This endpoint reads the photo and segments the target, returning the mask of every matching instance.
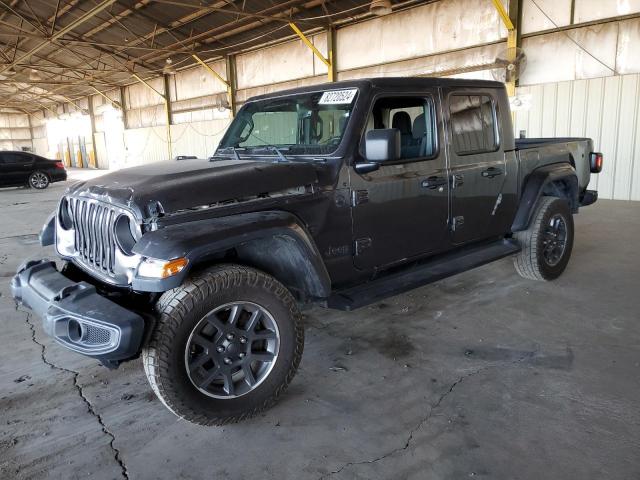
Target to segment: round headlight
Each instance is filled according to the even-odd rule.
[[[123,253],[127,255],[132,255],[132,250],[136,242],[132,229],[130,218],[127,215],[121,214],[116,219],[114,227],[116,243]]]
[[[59,219],[59,223],[63,229],[68,230],[73,228],[73,220],[68,199],[67,198],[63,198],[60,203],[58,219]]]

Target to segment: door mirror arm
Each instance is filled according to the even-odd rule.
[[[366,161],[362,162],[357,162],[354,166],[355,171],[360,174],[364,174],[374,172],[380,168],[380,162],[375,162]]]

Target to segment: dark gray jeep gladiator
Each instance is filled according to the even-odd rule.
[[[347,311],[510,255],[520,276],[550,281],[565,271],[574,239],[573,213],[597,200],[597,192],[587,189],[591,174],[602,170],[602,158],[589,139],[514,139],[508,98],[503,83],[431,78],[383,78],[331,83],[260,96],[245,102],[210,159],[170,161],[123,170],[70,186],[41,233],[42,246],[54,245],[61,260],[26,261],[11,282],[15,299],[42,318],[44,330],[62,346],[95,358],[110,368],[141,355],[148,380],[160,400],[175,414],[197,424],[217,425],[248,418],[273,404],[294,376],[303,352],[304,336],[300,307],[313,304]]]

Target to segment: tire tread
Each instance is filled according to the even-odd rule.
[[[216,266],[201,272],[179,287],[164,293],[156,303],[157,322],[142,355],[145,372],[152,389],[156,395],[166,407],[179,417],[201,425],[221,425],[238,422],[253,417],[274,404],[293,378],[302,356],[304,341],[304,331],[302,318],[292,294],[276,279],[260,271],[244,266],[227,264]],[[170,374],[168,361],[177,329],[185,315],[194,308],[195,304],[220,291],[235,286],[240,286],[244,283],[255,286],[260,284],[281,300],[287,307],[295,325],[295,349],[293,359],[284,381],[278,388],[261,403],[252,409],[235,415],[226,416],[216,415],[216,412],[204,413],[197,411],[181,400],[181,396]]]
[[[545,217],[546,213],[552,206],[556,202],[565,200],[558,197],[552,196],[543,196],[539,201],[534,214],[532,223],[527,230],[514,233],[514,238],[519,242],[522,248],[521,252],[513,258],[514,266],[518,274],[524,278],[541,281],[546,281],[550,279],[542,271],[538,248],[538,241],[539,237],[542,233],[542,223]]]

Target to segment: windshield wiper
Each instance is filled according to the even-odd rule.
[[[239,161],[244,159],[241,159],[238,153],[238,151],[245,151],[247,150],[243,147],[238,147],[231,146],[227,147],[223,147],[223,148],[216,151],[216,154],[225,152],[226,154],[226,151],[230,150],[233,155],[235,160]],[[210,161],[213,161],[215,158],[215,153],[214,156],[210,157]]]
[[[266,151],[275,153],[278,157],[278,161],[284,163],[288,163],[292,160],[288,159],[283,152],[289,151],[289,147],[278,147],[274,145],[262,145],[258,146],[251,146],[251,151],[247,153],[250,157],[254,151],[266,150]],[[254,161],[253,159],[243,158],[240,157],[238,152],[247,152],[247,147],[241,147],[227,146],[229,147],[224,147],[216,151],[216,154],[225,154],[232,153],[235,160],[245,160]],[[213,160],[215,156],[209,159]]]
[[[283,152],[287,152],[291,149],[288,147],[279,147],[274,145],[264,144],[266,145],[252,146],[250,147],[252,152],[266,151],[275,153],[278,157],[280,162],[284,163],[288,163],[291,161],[285,156]]]
[[[289,162],[289,161],[282,152],[283,151],[276,146],[274,145],[268,147],[273,151],[276,152],[281,161],[285,163]]]

